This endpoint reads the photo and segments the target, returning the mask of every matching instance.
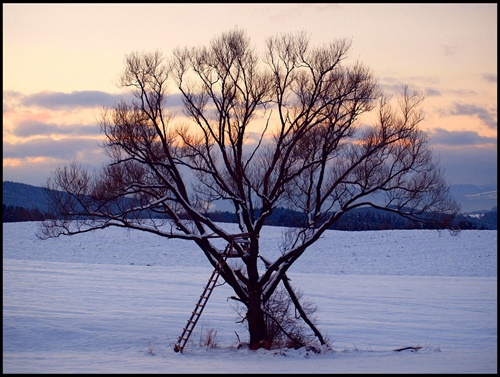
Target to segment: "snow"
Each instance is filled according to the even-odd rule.
[[[248,341],[246,328],[239,324],[231,289],[226,285],[216,286],[183,353],[174,353],[173,348],[212,272],[207,260],[196,247],[187,241],[164,239],[151,234],[114,228],[76,236],[45,240],[36,238],[39,222],[3,223],[3,373],[337,373],[497,373],[497,231],[467,229],[455,237],[447,232],[415,230],[349,232],[329,231],[297,261],[289,271],[292,286],[303,292],[303,298],[311,301],[319,308],[316,314],[318,328],[330,342],[332,349],[317,353],[304,350],[250,350],[238,347],[238,336],[241,342]],[[266,226],[261,238],[263,253],[278,253],[282,228]],[[216,333],[213,347],[203,345],[209,332]],[[422,347],[398,352],[393,350],[405,347]],[[235,224],[220,224],[229,228]]]

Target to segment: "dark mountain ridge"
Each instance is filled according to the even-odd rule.
[[[3,181],[3,222],[22,221],[38,221],[50,217],[51,210],[47,193],[45,188],[16,182]],[[472,203],[482,205],[473,213],[463,213],[459,220],[462,229],[497,229],[496,190],[495,186],[456,185],[451,187],[451,193],[460,204],[465,201],[469,209]],[[407,229],[412,228],[416,226],[400,216],[388,212],[367,207],[368,208],[359,208],[344,215],[340,221],[334,225],[331,229],[344,230],[370,230],[393,229]],[[277,208],[267,222],[268,225],[285,226],[296,226],[301,217],[300,213],[290,209],[282,208]],[[215,220],[221,222],[235,222],[234,214],[228,211],[214,211],[209,214]]]
[[[45,188],[26,184],[8,181],[3,181],[3,204],[7,206],[18,207],[22,207],[29,210],[36,209],[44,213],[50,212],[49,200]]]

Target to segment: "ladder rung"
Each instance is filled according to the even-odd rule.
[[[228,246],[218,262],[205,288],[203,293],[200,297],[200,299],[196,305],[191,317],[187,322],[187,326],[183,330],[183,334],[179,338],[178,342],[173,349],[177,352],[182,351],[190,336],[209,297],[211,292],[215,286],[220,272],[219,268],[224,262],[228,255],[229,250]],[[182,342],[185,345],[181,345]]]

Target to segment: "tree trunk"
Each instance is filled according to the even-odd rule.
[[[270,349],[270,343],[267,337],[267,330],[264,318],[264,314],[261,305],[261,297],[260,293],[256,291],[249,292],[249,302],[247,314],[248,326],[249,327],[250,343],[249,345],[250,349],[254,350],[262,348]]]

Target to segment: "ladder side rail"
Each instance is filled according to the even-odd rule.
[[[192,313],[190,318],[187,322],[187,324],[182,333],[177,343],[174,347],[174,352],[182,352],[184,347],[196,325],[213,290],[220,274],[220,269],[227,257],[229,252],[232,250],[232,243],[229,242],[216,265],[216,267],[213,272],[206,285],[203,292],[198,301],[193,312]]]

